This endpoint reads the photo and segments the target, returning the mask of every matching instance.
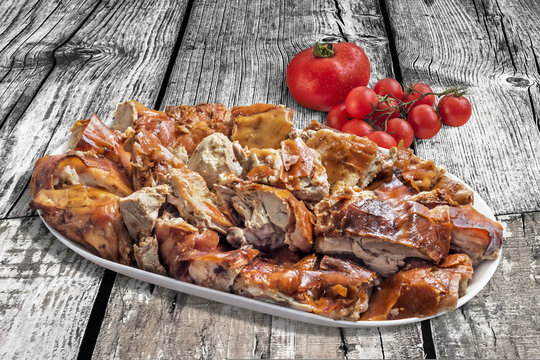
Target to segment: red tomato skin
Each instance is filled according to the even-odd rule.
[[[388,94],[391,94],[397,98],[402,101],[404,93],[403,88],[400,83],[396,80],[391,78],[383,78],[377,82],[373,88],[373,89],[377,95],[384,96]]]
[[[333,44],[334,56],[327,58],[319,58],[314,55],[313,47],[304,50],[295,55],[287,67],[286,79],[289,90],[294,99],[300,104],[308,108],[321,111],[328,111],[331,107],[344,101],[349,91],[355,87],[368,85],[370,75],[370,66],[368,58],[362,49],[355,44],[345,42]]]
[[[452,94],[448,94],[438,103],[439,110],[439,114],[442,120],[445,124],[450,126],[457,127],[464,125],[470,118],[472,114],[472,110],[471,105],[469,101],[466,97],[462,96],[456,97]]]
[[[441,128],[442,124],[437,114],[432,106],[424,104],[422,104],[412,108],[408,114],[407,120],[412,127],[414,131],[414,135],[421,139],[427,139],[431,138],[437,134]]]
[[[370,117],[372,123],[377,127],[384,130],[384,122],[388,119],[396,118],[400,116],[399,103],[397,100],[392,99],[388,99],[385,101],[379,101],[376,107],[377,111],[373,113]],[[389,108],[394,107],[393,110]]]
[[[434,106],[435,102],[435,95],[428,95],[417,101],[414,104],[406,106],[406,110],[409,111],[416,106],[424,104]],[[418,91],[422,94],[433,92],[433,90],[427,85],[423,83],[417,83],[413,85],[413,89]],[[419,99],[421,95],[415,92],[414,93],[408,94],[403,97],[403,102],[407,102]]]
[[[341,131],[347,133],[356,135],[362,137],[367,136],[373,130],[371,126],[366,122],[360,119],[353,119],[349,121],[342,127]]]
[[[365,117],[373,111],[373,106],[377,106],[379,101],[377,96],[373,90],[365,86],[360,86],[352,89],[348,94],[345,100],[346,109],[349,114],[355,118],[361,119]]]
[[[392,147],[396,147],[397,145],[396,141],[392,136],[387,133],[380,131],[374,131],[367,135],[367,138],[374,142],[380,147],[384,148],[389,149]]]
[[[341,130],[344,124],[349,121],[350,117],[346,110],[345,103],[335,105],[331,108],[327,114],[326,121],[327,125],[337,130]]]
[[[414,139],[414,130],[411,125],[405,119],[399,118],[394,118],[387,121],[387,128],[386,132],[391,135],[395,139],[397,144],[403,139],[403,146],[406,148],[410,147]]]

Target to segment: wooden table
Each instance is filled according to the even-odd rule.
[[[93,356],[97,358],[395,358],[409,357],[470,358],[534,358],[540,350],[540,35],[538,23],[539,1],[468,0],[246,1],[143,0],[137,1],[6,1],[0,2],[0,203],[0,358],[68,358]],[[421,81],[433,85],[435,90],[466,85],[473,108],[473,119],[463,128],[444,127],[435,138],[413,144],[418,155],[436,161],[474,187],[487,201],[505,228],[504,256],[495,275],[485,289],[463,308],[435,319],[401,327],[357,330],[319,327],[257,313],[174,292],[109,272],[79,257],[56,241],[29,207],[28,185],[34,162],[63,143],[74,120],[87,118],[95,111],[108,122],[117,102],[133,98],[151,107],[219,101],[228,106],[260,102],[281,103],[294,109],[296,125],[302,128],[310,119],[323,120],[325,114],[301,108],[289,95],[284,77],[286,66],[294,54],[328,35],[359,44],[367,53],[372,63],[372,82],[390,75],[405,83]]]

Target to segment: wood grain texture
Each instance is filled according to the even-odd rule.
[[[457,86],[466,86],[473,108],[472,118],[465,126],[458,128],[444,127],[437,136],[431,139],[416,142],[417,153],[421,156],[446,165],[448,170],[461,178],[481,194],[497,214],[540,210],[540,133],[537,122],[539,107],[531,107],[531,98],[538,98],[538,59],[531,49],[527,33],[538,40],[537,16],[521,14],[538,14],[538,4],[530,6],[509,5],[510,1],[501,2],[501,6],[495,1],[392,1],[387,1],[389,14],[404,82],[424,82],[433,86],[435,90]],[[507,17],[505,5],[512,8]],[[533,43],[532,50],[539,45]],[[515,26],[504,25],[511,23]]]
[[[27,107],[54,66],[55,62],[54,53],[58,47],[69,39],[96,7],[96,1],[73,1],[69,2],[57,0],[51,1],[0,1],[0,104],[0,126],[3,132],[9,132]]]
[[[0,319],[0,359],[43,359],[48,358],[67,359],[76,357],[81,339],[85,330],[88,317],[103,274],[103,269],[85,260],[63,245],[47,230],[38,217],[0,220]]]
[[[102,2],[96,11],[73,37],[55,52],[56,65],[22,116],[10,131],[0,131],[0,158],[6,164],[18,164],[7,167],[0,176],[0,217],[8,215],[12,217],[28,215],[28,184],[34,162],[40,157],[52,151],[68,139],[69,130],[77,119],[87,118],[96,111],[104,121],[112,121],[111,115],[118,103],[127,99],[135,98],[146,104],[154,106],[178,34],[186,3],[169,0],[140,0],[136,2]]]
[[[521,215],[505,215],[497,218],[505,226],[505,235],[502,259],[495,275],[483,290],[460,310],[432,320],[432,329],[437,356],[441,358],[537,358],[540,339],[540,263],[540,212]]]
[[[198,1],[194,4],[165,95],[163,104],[192,104],[200,102],[221,102],[228,106],[260,102],[281,103],[295,109],[295,126],[302,127],[311,119],[324,120],[325,114],[301,108],[289,95],[284,78],[286,66],[295,53],[314,44],[317,40],[325,36],[334,36],[357,42],[369,53],[374,65],[372,69],[375,78],[391,75],[391,62],[382,18],[377,1],[307,2],[231,1],[217,4],[209,1]],[[111,353],[120,358],[138,356],[142,353],[142,357],[249,358],[261,357],[280,358],[342,358],[359,356],[373,358],[409,356],[423,357],[419,325],[393,329],[345,330],[316,326],[260,314],[181,294],[158,288],[152,294],[145,290],[148,286],[135,280],[119,277],[113,292],[96,346],[95,354],[100,357]],[[136,335],[125,336],[133,327],[137,327]],[[141,336],[140,345],[133,336]],[[129,314],[125,323],[122,314]],[[180,333],[187,336],[173,336]]]

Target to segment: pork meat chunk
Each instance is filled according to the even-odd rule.
[[[161,263],[159,257],[159,253],[158,242],[154,236],[148,236],[142,238],[136,243],[133,245],[134,255],[135,260],[138,267],[143,270],[155,273],[162,275],[166,275],[167,273],[165,269]]]

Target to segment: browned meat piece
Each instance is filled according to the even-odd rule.
[[[152,110],[147,108],[137,101],[130,100],[119,104],[114,114],[114,120],[112,128],[123,132],[131,126],[135,134],[142,129],[156,136],[165,147],[173,146],[175,142],[175,121],[163,111]]]
[[[247,155],[242,147],[236,142],[232,142],[224,135],[220,133],[216,133],[208,136],[200,142],[196,149],[191,156],[187,165],[190,169],[199,173],[204,179],[207,185],[211,188],[218,182],[220,173],[232,173],[242,177],[244,170],[241,164],[247,157]]]
[[[389,320],[413,317],[424,317],[434,315],[443,311],[456,309],[459,296],[463,295],[468,281],[472,277],[473,269],[470,258],[463,254],[454,254],[447,256],[439,266],[425,266],[400,272],[385,280],[377,287],[371,298],[369,309],[362,315],[361,320]]]
[[[222,104],[219,103],[215,104],[201,104],[194,106],[180,105],[182,106],[170,106],[166,107],[166,114],[174,119],[176,123],[176,135],[175,146],[183,146],[189,155],[194,151],[199,143],[206,137],[214,133],[221,133],[228,137],[231,137],[233,124],[230,111]]]
[[[372,191],[378,197],[384,199],[400,199],[404,200],[408,199],[412,196],[418,194],[418,191],[411,186],[402,179],[401,175],[401,171],[396,168],[391,175],[383,179],[372,182],[367,188],[367,189]]]
[[[272,251],[286,245],[292,250],[298,250],[304,252],[310,251],[312,246],[312,230],[313,216],[301,201],[297,200],[289,191],[268,186],[245,181],[229,173],[221,178],[220,184],[215,186],[217,192],[221,199],[233,209],[244,224],[244,228],[232,228],[227,233],[227,240],[234,246],[250,245],[264,251]]]
[[[167,271],[168,275],[176,279],[186,281],[191,281],[188,271],[188,267],[191,260],[206,254],[214,252],[218,249],[219,238],[218,234],[214,231],[206,229],[200,232],[197,228],[190,225],[181,218],[172,218],[170,219],[158,219],[155,228],[155,234],[159,247],[159,255]]]
[[[401,170],[401,177],[415,189],[419,191],[428,191],[433,189],[435,185],[445,173],[445,169],[437,166],[430,160],[426,160],[414,155],[413,150],[401,147],[395,148],[396,147],[390,149],[391,166],[385,167],[384,171],[391,171],[393,167]]]
[[[283,164],[280,150],[270,149],[261,149],[253,148],[249,150],[249,155],[245,163],[244,168],[246,169],[247,175],[245,176],[247,180],[267,185],[278,186],[282,183],[280,177],[283,168]]]
[[[417,194],[410,197],[409,198],[410,201],[414,201],[419,203],[429,208],[434,208],[438,206],[446,205],[453,206],[458,206],[458,205],[447,192],[443,189],[433,189],[435,190],[421,192]]]
[[[134,257],[138,267],[143,270],[155,273],[162,275],[166,275],[167,273],[165,269],[161,263],[159,257],[159,253],[158,242],[154,236],[142,237],[138,242],[133,245],[134,253]]]
[[[132,238],[136,240],[142,237],[147,237],[151,236],[159,210],[165,201],[167,196],[171,191],[168,185],[162,185],[152,188],[143,188],[135,192],[130,195],[119,200],[120,210],[123,216],[124,222]]]
[[[387,155],[380,152],[376,144],[369,139],[349,134],[341,133],[325,129],[323,129],[312,133],[306,143],[310,147],[316,150],[321,156],[322,163],[326,170],[329,182],[332,187],[332,192],[343,187],[351,187],[358,186],[363,188],[369,184],[380,171]]]
[[[462,207],[450,207],[450,214],[453,225],[451,248],[456,251],[465,253],[472,258],[474,266],[485,259],[491,260],[497,258],[499,250],[502,246],[503,230],[502,226],[498,223],[481,214],[470,206],[464,206]]]
[[[226,252],[217,252],[201,256],[191,261],[188,271],[191,277],[196,284],[214,289],[228,292],[231,290],[235,280],[241,270],[251,262],[260,252],[255,249],[238,249]]]
[[[444,191],[444,193],[452,199],[452,201],[460,205],[473,205],[473,191],[464,184],[458,181],[451,179],[446,173],[435,183],[434,189]]]
[[[233,291],[238,294],[264,300],[288,305],[296,309],[309,312],[336,319],[358,320],[362,312],[366,311],[371,290],[377,280],[376,274],[349,261],[332,258],[325,256],[321,261],[319,269],[315,270],[315,255],[311,254],[297,263],[285,262],[279,262],[273,259],[258,257],[241,271],[234,284]]]
[[[53,155],[40,158],[35,164],[30,185],[31,196],[35,197],[40,190],[45,189],[49,190],[56,189],[71,185],[84,185],[101,188],[120,196],[130,195],[133,191],[131,183],[124,169],[120,166],[108,159],[84,155],[80,152],[72,152],[67,154]]]
[[[176,206],[181,216],[190,223],[195,225],[200,229],[208,228],[224,234],[230,227],[235,226],[231,218],[219,208],[219,205],[215,194],[211,193],[201,175],[184,167],[185,168],[171,170],[168,181],[173,193],[168,195],[168,202]]]
[[[331,249],[336,242],[340,243],[351,242],[350,248],[342,245],[345,250],[352,249],[353,254],[364,261],[366,265],[385,277],[396,273],[405,262],[406,258],[415,257],[438,263],[448,254],[450,246],[451,225],[448,207],[438,207],[431,210],[420,204],[410,201],[391,199],[360,199],[355,195],[329,197],[316,205],[314,211],[317,220],[315,230],[316,236],[315,249],[322,252],[326,249]]]
[[[145,130],[140,130],[132,140],[130,144],[132,149],[132,178],[134,190],[138,190],[145,187],[153,187],[167,182],[168,175],[173,169],[185,167],[182,160],[161,144],[158,138]]]
[[[71,131],[72,133],[69,142],[72,149],[76,151],[87,152],[91,152],[97,155],[102,156],[124,167],[129,175],[131,171],[130,153],[125,150],[124,151],[122,137],[119,131],[109,129],[95,114],[88,120],[77,121]]]
[[[130,239],[119,211],[118,203],[119,197],[109,192],[100,189],[79,185],[61,189],[41,190],[30,204],[31,208],[39,210],[46,222],[69,238],[81,244],[91,251],[106,259],[130,265],[132,257],[132,247]]]
[[[257,148],[264,149],[268,148],[279,149],[282,141],[288,138],[289,133],[293,127],[293,110],[289,109],[282,105],[258,104],[247,106],[237,106],[232,109],[232,114],[234,121],[234,127],[232,135],[232,140],[237,141],[243,146],[250,148]]]

